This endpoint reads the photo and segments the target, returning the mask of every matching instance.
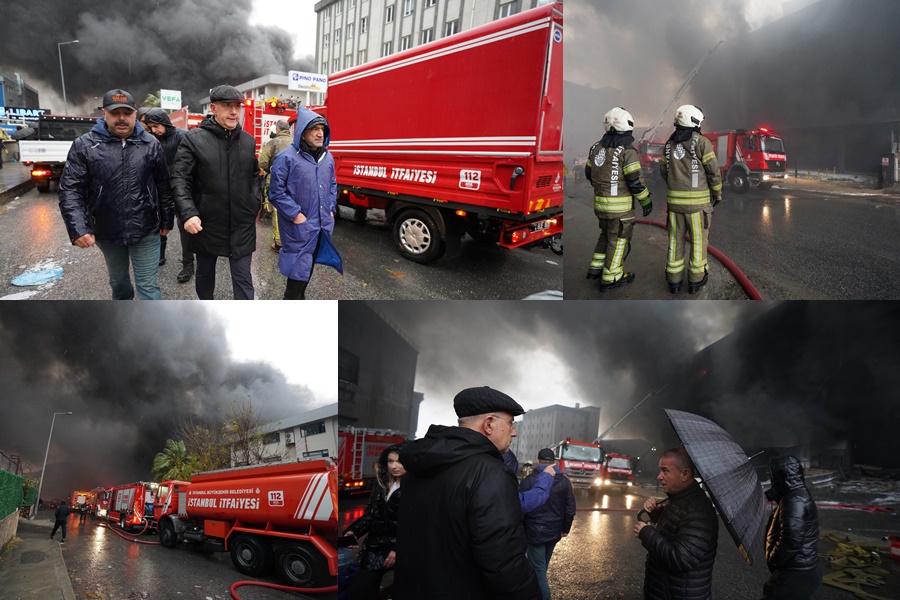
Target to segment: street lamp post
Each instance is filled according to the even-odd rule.
[[[68,113],[67,108],[67,103],[65,87],[63,67],[62,59],[61,54],[61,46],[68,44],[75,44],[79,43],[79,40],[72,40],[74,41],[62,42],[58,43],[58,49],[60,68],[62,87],[65,109],[65,115],[69,114]]]
[[[51,424],[51,428],[44,460],[41,475],[35,506],[35,514],[40,503],[42,487],[50,445],[52,438],[52,434],[56,415],[72,415],[72,412],[59,412],[53,414],[53,418]]]

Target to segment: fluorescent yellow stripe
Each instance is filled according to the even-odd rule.
[[[717,183],[719,184],[714,184],[710,185],[710,189],[714,191],[718,191],[722,189],[722,183]]]
[[[628,174],[638,171],[641,169],[640,163],[630,163],[623,168],[623,173],[627,175]]]
[[[708,161],[715,157],[715,153],[713,152],[709,152],[702,157],[702,161],[705,165]]]
[[[703,198],[709,196],[709,190],[669,190],[666,195],[671,198]]]
[[[631,209],[633,204],[632,196],[613,197],[606,197],[594,196],[594,211],[618,212],[627,211]]]
[[[697,265],[703,266],[703,242],[702,213],[698,212],[690,215],[691,219],[692,250],[691,271],[696,272]]]
[[[633,197],[640,202],[641,201],[649,197],[650,194],[648,189],[645,188],[642,192],[635,196]]]
[[[667,265],[666,269],[667,273],[677,274],[683,271],[684,265],[683,257],[681,260],[676,260],[676,249],[677,245],[676,232],[677,223],[676,222],[676,213],[669,211],[668,226],[669,242],[667,256]]]

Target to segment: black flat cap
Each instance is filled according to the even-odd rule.
[[[497,390],[485,386],[465,389],[458,393],[454,399],[454,408],[459,418],[495,412],[506,412],[515,416],[522,415],[525,411],[517,402],[507,395]]]
[[[557,460],[552,450],[548,448],[545,448],[540,450],[538,454],[538,458],[540,461],[551,462]]]
[[[243,102],[244,98],[243,94],[234,87],[229,85],[220,85],[210,90],[210,102]]]

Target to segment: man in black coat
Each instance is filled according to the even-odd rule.
[[[653,525],[639,521],[634,528],[634,532],[648,553],[645,570],[644,600],[710,600],[712,596],[712,575],[718,539],[718,518],[711,501],[695,480],[695,469],[685,449],[678,447],[666,451],[660,456],[658,481],[669,499],[659,502],[651,497],[643,505]]]
[[[541,594],[535,574],[525,555],[526,542],[522,526],[522,510],[515,477],[503,464],[502,454],[508,450],[512,439],[517,435],[513,418],[525,410],[507,395],[487,387],[463,389],[453,400],[459,420],[459,427],[432,425],[425,437],[407,444],[400,454],[400,461],[407,471],[403,481],[404,495],[398,522],[396,574],[393,591],[393,600],[540,600]]]
[[[196,129],[188,131],[177,150],[172,180],[177,210],[190,237],[188,247],[197,257],[195,286],[199,299],[214,299],[216,261],[219,256],[229,257],[234,299],[253,300],[254,292],[251,271],[251,257],[256,248],[256,218],[260,208],[257,186],[258,167],[254,137],[242,130],[239,119],[245,97],[235,87],[221,84],[210,91],[210,113]]]
[[[554,475],[549,499],[545,504],[525,515],[524,527],[527,544],[527,556],[536,574],[542,594],[543,600],[551,600],[550,591],[546,576],[549,563],[556,544],[569,533],[576,511],[576,504],[571,483],[565,474],[560,472]],[[553,465],[556,459],[552,449],[544,448],[538,454],[538,466],[520,483],[520,493],[533,488],[542,472]]]
[[[66,500],[62,500],[55,512],[55,524],[49,538],[53,539],[57,530],[61,528],[62,543],[65,543],[67,519],[70,513],[70,510],[67,504]]]
[[[161,145],[136,122],[135,101],[129,92],[115,88],[105,94],[103,100],[103,115],[89,132],[74,141],[69,151],[59,186],[59,205],[71,242],[80,248],[99,247],[106,262],[113,299],[132,300],[136,287],[138,299],[162,299],[157,277],[159,263],[160,235],[166,235],[175,222],[168,172]],[[129,263],[134,272],[134,287],[129,272]]]
[[[146,113],[144,119],[151,134],[158,139],[163,148],[170,175],[174,172],[174,164],[177,150],[187,130],[176,128],[172,123],[167,113],[162,108],[151,108]],[[177,282],[182,283],[188,282],[194,274],[194,257],[192,252],[188,249],[189,235],[184,229],[184,221],[179,217],[178,221],[180,238],[182,249],[182,269],[177,276]],[[165,255],[167,236],[161,236],[160,265],[165,264]]]
[[[766,545],[766,563],[772,575],[764,586],[763,600],[774,599],[805,600],[811,599],[821,583],[822,578],[818,568],[817,544],[818,534],[818,519],[816,506],[805,484],[803,467],[794,456],[779,456],[772,459],[769,464],[772,487],[766,494],[768,499],[778,503],[768,523]]]

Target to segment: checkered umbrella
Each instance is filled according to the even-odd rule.
[[[666,409],[666,414],[697,470],[710,495],[719,514],[745,560],[752,565],[754,556],[758,556],[762,549],[766,520],[764,495],[755,470],[746,454],[727,432],[710,420],[691,413]]]

